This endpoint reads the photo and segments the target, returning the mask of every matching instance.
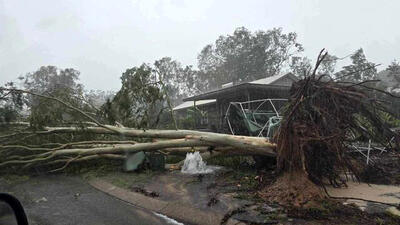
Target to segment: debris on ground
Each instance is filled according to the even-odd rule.
[[[131,191],[143,194],[143,195],[154,198],[161,196],[156,192],[146,190],[140,187],[131,187]]]

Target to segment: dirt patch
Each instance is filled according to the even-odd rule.
[[[326,197],[323,193],[320,187],[317,186],[308,179],[307,175],[301,172],[294,173],[287,173],[278,178],[276,182],[271,185],[267,186],[260,191],[259,194],[262,198],[269,202],[280,203],[278,204],[289,206],[287,205],[291,205],[299,207],[308,204],[312,201],[322,199]]]

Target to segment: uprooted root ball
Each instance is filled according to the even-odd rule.
[[[388,111],[374,96],[365,84],[340,83],[322,76],[317,76],[313,74],[293,84],[288,104],[284,112],[280,128],[274,138],[277,145],[277,170],[282,176],[273,186],[265,188],[263,196],[270,200],[273,196],[267,193],[273,193],[277,196],[272,200],[279,200],[283,203],[302,204],[315,196],[316,200],[323,195],[321,190],[316,186],[328,181],[335,186],[343,186],[346,181],[341,176],[348,172],[355,175],[358,180],[360,165],[353,160],[349,152],[351,144],[358,139],[371,139],[375,142],[386,143],[394,135],[381,118],[381,114]],[[323,57],[319,58],[321,62]]]

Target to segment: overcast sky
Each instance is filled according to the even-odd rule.
[[[61,68],[71,67],[81,71],[81,81],[88,89],[119,90],[121,73],[127,68],[139,65],[144,62],[150,63],[165,56],[169,56],[185,64],[196,65],[196,56],[204,46],[215,41],[218,36],[232,33],[236,27],[243,26],[253,31],[270,29],[274,27],[282,27],[285,32],[298,32],[299,40],[305,48],[305,55],[314,60],[320,49],[324,47],[331,53],[341,57],[349,54],[362,47],[370,61],[384,64],[383,68],[394,59],[400,59],[400,30],[397,25],[400,20],[400,1],[396,0],[281,0],[147,0],[71,0],[65,1],[57,0],[0,0],[0,84],[37,69],[43,65],[54,65]]]

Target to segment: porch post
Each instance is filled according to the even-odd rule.
[[[249,89],[247,88],[246,87],[246,91],[245,94],[246,92],[247,101],[251,101],[249,100],[251,100],[250,95]],[[248,110],[251,110],[251,103],[249,102],[248,105],[247,109],[248,107]]]
[[[196,100],[194,100],[193,103],[193,114],[194,112],[193,116],[194,120],[193,118],[193,122],[194,124],[193,125],[194,129],[197,129],[197,117],[196,104]]]

